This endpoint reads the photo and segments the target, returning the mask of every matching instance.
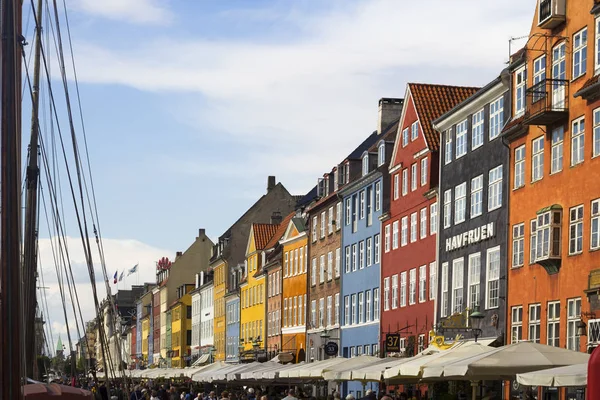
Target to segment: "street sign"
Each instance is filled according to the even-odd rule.
[[[399,352],[401,351],[400,346],[400,334],[396,333],[388,333],[386,336],[386,352]]]
[[[329,356],[334,356],[338,354],[338,350],[339,350],[337,343],[333,342],[328,342],[325,346],[325,354]]]

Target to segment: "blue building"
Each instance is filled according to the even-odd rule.
[[[226,304],[226,355],[225,362],[239,362],[240,328],[240,299],[236,292],[236,294],[229,294],[225,296]]]
[[[364,151],[361,158],[362,163],[361,175],[342,189],[339,195],[343,198],[342,241],[342,263],[341,294],[343,307],[341,313],[341,352],[343,357],[353,357],[363,355],[379,355],[380,329],[380,309],[379,305],[381,273],[380,267],[382,243],[380,218],[389,208],[389,181],[388,162],[391,157],[398,126],[398,121],[403,103],[402,99],[380,99],[380,120],[376,139],[371,147]],[[364,396],[362,383],[358,382],[346,382],[342,389],[344,394],[352,394],[358,399]],[[365,389],[378,390],[377,383],[369,383]]]

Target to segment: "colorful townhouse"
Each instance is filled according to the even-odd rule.
[[[171,320],[171,341],[170,346],[167,350],[167,357],[172,368],[182,368],[189,366],[191,358],[191,340],[192,332],[191,319],[192,315],[191,304],[191,292],[194,288],[194,284],[185,284],[175,289],[177,298],[170,308]]]
[[[241,311],[240,325],[241,333],[240,345],[243,349],[242,358],[250,360],[266,360],[266,312],[267,308],[266,299],[266,275],[263,267],[266,262],[265,248],[278,229],[281,221],[281,214],[277,213],[271,217],[271,224],[252,223],[246,249],[245,275],[240,285]]]
[[[511,229],[508,280],[508,306],[512,316],[506,327],[516,340],[528,340],[580,351],[590,350],[600,344],[600,308],[597,295],[600,284],[599,228],[600,212],[600,196],[595,183],[600,177],[600,3],[592,0],[555,1],[539,0],[536,5],[529,37],[523,49],[511,58],[513,92],[511,121],[503,133],[510,146],[511,162],[510,166],[509,223]],[[587,327],[587,337],[580,337],[578,328]]]
[[[285,216],[294,209],[297,197],[290,194],[281,183],[276,183],[275,176],[269,176],[267,182],[267,192],[255,203],[221,236],[214,247],[213,254],[210,260],[210,267],[214,272],[214,334],[215,360],[235,362],[239,360],[240,335],[239,312],[239,286],[244,268],[245,254],[251,223],[269,223],[274,212],[278,212]],[[237,307],[236,322],[227,323],[227,305],[232,309]]]
[[[279,355],[282,345],[282,337],[281,333],[282,325],[282,305],[283,301],[282,280],[282,272],[283,248],[279,242],[283,237],[286,231],[290,221],[295,215],[295,211],[291,211],[283,220],[275,233],[265,246],[265,262],[262,268],[265,275],[266,273],[266,291],[267,295],[266,310],[267,317],[266,332],[266,345],[267,357],[269,360]]]
[[[436,199],[439,171],[439,136],[432,127],[432,121],[451,109],[475,93],[478,88],[408,83],[397,135],[389,168],[391,183],[389,212],[382,216],[382,294],[381,337],[384,353],[400,352],[407,356],[414,355],[428,346],[428,335],[434,324],[434,302],[437,277],[436,255],[438,223],[438,205]]]
[[[508,199],[509,149],[502,140],[501,132],[510,118],[511,95],[510,80],[506,78],[509,71],[504,71],[501,75],[433,122],[440,138],[439,216],[441,221],[438,232],[438,270],[439,284],[436,320],[441,322],[452,315],[463,314],[463,321],[468,321],[471,314],[477,312],[483,314],[480,324],[481,330],[462,334],[468,338],[478,335],[478,342],[498,346],[505,344],[507,287],[506,282],[508,251]],[[452,328],[444,329],[442,323],[437,326],[437,333],[453,340],[458,332]]]
[[[214,327],[213,286],[213,274],[211,271],[205,272],[202,271],[196,275],[195,289],[190,292],[192,299],[192,333],[191,356],[191,364],[195,366],[199,366],[211,361],[213,345],[213,338],[212,331]]]
[[[152,331],[150,328],[150,322],[152,314],[152,300],[153,298],[152,291],[156,285],[152,283],[144,283],[144,292],[136,301],[136,311],[137,317],[136,321],[137,327],[136,352],[136,358],[133,360],[136,361],[136,368],[138,368],[152,364],[151,360],[149,360],[148,343],[153,340]]]
[[[377,130],[366,139],[348,158],[357,160],[346,165],[351,168],[349,180],[339,194],[342,199],[344,211],[339,226],[343,227],[342,242],[343,255],[341,289],[343,305],[341,352],[344,357],[352,357],[360,355],[379,355],[380,331],[380,322],[381,244],[381,228],[380,217],[389,210],[389,174],[388,165],[393,151],[399,118],[403,107],[403,99],[382,98],[379,102],[379,118]],[[365,387],[359,382],[349,382],[345,384],[344,393],[352,393],[358,398],[362,398]],[[367,388],[377,390],[377,383],[369,383]]]
[[[283,296],[282,346],[280,351],[291,353],[294,357],[295,362],[306,361],[306,315],[307,293],[307,232],[304,216],[298,211],[295,216],[289,221],[286,231],[280,242],[282,246],[283,260],[282,292]]]

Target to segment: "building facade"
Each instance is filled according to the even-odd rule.
[[[440,116],[473,94],[478,89],[437,85],[415,84],[407,84],[406,93],[393,152],[389,167],[391,185],[390,211],[382,216],[382,242],[381,339],[386,353],[399,351],[406,356],[414,355],[428,346],[428,335],[434,324],[434,302],[437,271],[436,262],[436,236],[438,224],[438,207],[436,201],[436,192],[438,181],[438,159],[439,137],[431,127],[432,120]],[[393,334],[400,334],[399,343],[387,343],[388,334],[394,340]]]
[[[508,174],[509,150],[502,140],[501,133],[510,117],[511,92],[508,83],[499,77],[435,121],[434,125],[440,135],[441,143],[439,190],[440,216],[438,259],[439,286],[436,319],[440,321],[454,314],[470,314],[478,311],[484,314],[479,337],[503,346],[505,339],[507,285],[506,287],[508,224]],[[449,338],[455,338],[457,331],[438,329],[439,333]]]

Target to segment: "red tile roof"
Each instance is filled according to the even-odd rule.
[[[278,224],[274,224],[254,223],[252,226],[252,231],[253,231],[256,250],[260,250],[264,249],[266,245],[277,231],[280,225]]]
[[[269,249],[275,247],[276,243],[282,238],[286,231],[290,221],[295,215],[295,211],[293,211],[285,217],[282,222],[277,229],[270,239],[262,249]]]
[[[417,114],[419,118],[429,149],[435,151],[439,149],[439,134],[433,129],[432,122],[477,92],[481,88],[471,87],[449,86],[432,84],[408,83]]]

